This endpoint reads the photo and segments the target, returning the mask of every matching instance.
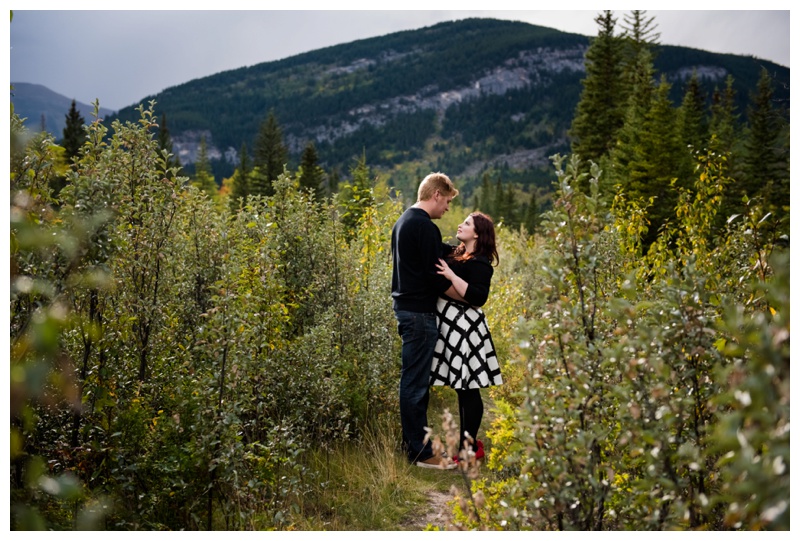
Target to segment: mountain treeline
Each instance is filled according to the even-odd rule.
[[[420,514],[411,491],[397,480],[410,471],[400,450],[397,390],[401,346],[391,305],[390,229],[412,195],[395,191],[391,175],[374,166],[365,147],[340,170],[327,169],[315,144],[304,144],[298,166],[289,161],[288,120],[266,110],[231,176],[215,180],[203,137],[191,176],[170,151],[173,118],[152,101],[131,121],[91,122],[74,146],[75,112],[60,146],[52,133],[29,133],[12,109],[10,172],[10,512],[12,529],[199,530],[396,529],[373,515],[388,501],[407,514]],[[744,113],[737,109],[732,78],[706,98],[692,75],[678,105],[669,97],[672,87],[656,70],[657,34],[645,12],[633,11],[619,25],[610,12],[598,14],[598,35],[586,49],[586,69],[574,110],[562,111],[570,151],[549,155],[552,185],[537,176],[526,193],[521,171],[504,166],[482,172],[439,224],[447,240],[473,206],[496,216],[499,257],[486,310],[505,383],[486,391],[486,464],[464,461],[448,526],[457,529],[538,530],[788,530],[790,477],[788,128],[771,73],[762,70]],[[373,461],[386,471],[386,483],[353,484],[353,477]],[[402,171],[412,186],[428,172],[420,162]],[[350,446],[358,453],[337,464],[337,452]],[[535,134],[517,134],[521,145],[534,145]],[[435,439],[448,429],[433,426]]]
[[[262,122],[272,112],[287,137],[289,168],[296,166],[308,141],[316,145],[322,167],[344,171],[363,154],[376,169],[393,173],[392,186],[410,194],[417,171],[442,170],[473,188],[480,184],[483,167],[494,170],[496,158],[539,147],[546,157],[511,167],[537,175],[550,170],[546,155],[569,150],[568,133],[582,89],[584,51],[596,39],[519,22],[484,19],[466,19],[325,48],[281,60],[224,72],[182,84],[141,100],[144,105],[153,99],[168,117],[173,136],[203,132],[221,153],[244,146],[252,151]],[[775,101],[788,107],[788,69],[766,61],[653,43],[654,73],[665,75],[671,85],[669,96],[675,105],[680,104],[693,68],[700,69],[697,80],[709,109],[715,89],[724,89],[726,76],[733,76],[733,97],[735,109],[744,114],[763,67],[772,75]],[[220,157],[210,161],[218,182],[231,175],[239,160]],[[135,105],[121,110],[115,119],[136,121]],[[478,85],[481,91],[470,94]]]

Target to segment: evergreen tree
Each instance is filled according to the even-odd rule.
[[[733,85],[734,81],[733,77],[729,75],[726,80],[726,85],[723,91],[716,89],[712,97],[711,116],[709,123],[709,132],[716,138],[711,145],[712,149],[720,153],[727,154],[733,152],[737,141],[739,129],[739,115],[736,111],[736,97]],[[732,169],[730,163],[728,168]]]
[[[71,165],[80,157],[82,146],[86,140],[86,136],[84,128],[85,120],[77,109],[75,100],[73,99],[69,110],[66,116],[66,122],[63,131],[63,137],[61,145],[64,149],[64,157],[67,163]],[[52,177],[50,184],[54,198],[58,196],[65,184],[65,176],[57,175]]]
[[[274,195],[272,181],[282,174],[287,161],[288,151],[283,141],[282,130],[272,110],[267,117],[262,123],[255,143],[254,162],[256,170],[255,181],[251,187],[252,193],[262,195]]]
[[[539,218],[538,203],[535,190],[533,190],[529,201],[524,210],[524,215],[523,224],[529,234],[533,234],[538,230]]]
[[[252,170],[252,166],[247,146],[245,142],[243,142],[239,153],[240,162],[239,163],[239,170],[243,176],[249,175]]]
[[[168,172],[172,168],[181,168],[180,158],[174,154],[172,139],[168,127],[166,114],[162,113],[158,134],[158,141],[159,147],[162,151],[165,150],[169,155],[166,166],[167,166],[167,175],[172,177],[172,173]]]
[[[230,203],[232,210],[238,209],[239,206],[250,193],[250,185],[249,187],[251,169],[250,160],[246,143],[243,143],[239,153],[240,163],[233,176],[233,185]]]
[[[743,186],[741,181],[739,153],[737,149],[739,144],[739,115],[736,111],[735,92],[733,85],[734,78],[729,75],[726,80],[725,90],[720,91],[717,87],[712,96],[711,115],[709,126],[710,139],[709,146],[713,151],[725,157],[726,173],[734,181],[726,188],[718,215],[718,228],[729,216],[743,212],[742,196],[744,195]]]
[[[617,131],[623,126],[626,102],[626,89],[622,76],[623,44],[622,39],[614,34],[616,21],[611,12],[607,10],[595,18],[599,28],[597,37],[593,39],[585,55],[586,76],[582,81],[583,88],[570,131],[572,143],[572,152],[578,154],[587,166],[590,160],[599,163],[601,157],[607,154],[614,144]]]
[[[340,173],[338,167],[334,167],[328,176],[328,195],[332,196],[338,192],[339,185],[340,179]]]
[[[615,192],[614,186],[618,184],[622,186],[625,191],[629,191],[631,183],[636,184],[637,180],[636,168],[645,160],[645,152],[641,144],[646,135],[646,119],[649,114],[653,91],[653,78],[654,70],[649,50],[644,49],[640,52],[637,63],[629,67],[630,71],[627,77],[631,84],[623,127],[617,132],[617,140],[609,156],[609,164],[605,178],[600,177],[601,193],[610,194]]]
[[[195,164],[195,173],[193,183],[197,187],[213,196],[217,194],[218,188],[214,176],[212,172],[207,152],[207,145],[205,136],[201,136],[198,158]]]
[[[623,35],[627,43],[625,65],[630,68],[625,71],[632,76],[636,70],[635,67],[640,61],[640,56],[643,51],[648,51],[652,62],[654,58],[654,46],[657,45],[660,38],[660,33],[656,32],[657,25],[654,22],[654,17],[646,18],[646,10],[632,10],[631,13],[623,17]]]
[[[640,199],[647,204],[652,199],[654,203],[649,210],[650,229],[642,241],[645,250],[657,236],[659,228],[671,217],[677,200],[677,192],[672,180],[677,179],[677,186],[688,184],[691,168],[690,160],[691,156],[681,143],[677,127],[677,113],[669,97],[670,86],[663,75],[661,82],[655,90],[643,91],[638,100],[633,97],[624,128],[620,132],[620,142],[612,153],[613,167],[610,173],[613,182],[622,186],[623,190],[629,197]],[[640,84],[647,86],[645,77],[640,77]],[[643,56],[649,56],[648,51],[642,51]]]
[[[316,149],[312,141],[308,141],[301,158],[301,170],[299,176],[299,183],[301,188],[309,189],[314,191],[315,197],[322,198],[321,186],[324,176],[324,172],[318,164],[318,157]]]
[[[498,174],[493,187],[493,199],[490,208],[490,210],[486,213],[492,216],[498,221],[502,221],[504,219],[506,212],[505,206],[506,200],[503,182],[501,177]]]
[[[692,155],[682,143],[679,133],[678,114],[670,98],[671,85],[667,82],[666,77],[662,75],[661,82],[655,91],[645,123],[644,156],[644,168],[647,172],[645,181],[654,185],[656,190],[644,190],[645,195],[658,195],[657,213],[663,213],[658,217],[671,215],[677,201],[675,190],[669,186],[677,178],[677,185],[687,187],[694,184],[690,180],[693,164]]]
[[[61,146],[65,149],[65,157],[68,163],[72,163],[74,158],[79,157],[81,149],[86,139],[85,129],[84,131],[85,120],[77,109],[75,100],[72,100],[69,111],[66,115],[66,123],[63,132],[63,137]]]
[[[366,162],[366,153],[362,152],[362,156],[350,170],[352,180],[343,184],[338,194],[338,200],[341,210],[341,221],[345,226],[349,239],[356,234],[359,221],[366,209],[374,204],[374,197],[372,191],[371,171]]]
[[[694,70],[688,82],[679,111],[679,131],[683,145],[691,146],[694,151],[701,150],[707,145],[708,137],[708,119],[706,113],[706,100],[699,82],[696,70]]]
[[[518,228],[520,224],[518,204],[517,203],[517,194],[514,186],[510,184],[506,186],[504,197],[503,212],[503,222],[512,228]]]
[[[766,69],[762,69],[756,92],[751,95],[751,102],[748,108],[749,131],[745,140],[744,159],[744,193],[750,197],[757,195],[763,195],[766,202],[774,209],[789,204],[788,168],[782,157],[783,151],[779,142],[782,121],[772,102],[773,98],[772,80]]]
[[[646,201],[655,196],[655,202],[648,212],[651,227],[642,241],[645,249],[655,240],[661,226],[674,215],[674,211],[677,201],[677,186],[689,187],[692,167],[691,155],[681,142],[678,131],[677,114],[669,95],[671,85],[666,81],[666,76],[662,76],[661,82],[654,94],[644,125],[642,162],[635,167],[637,175],[631,186],[631,193]]]
[[[492,188],[488,171],[484,172],[482,176],[480,192],[480,197],[476,196],[475,198],[474,209],[493,216],[493,201],[494,199],[493,194],[494,190]]]

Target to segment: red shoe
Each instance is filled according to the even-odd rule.
[[[477,440],[477,444],[478,448],[475,454],[475,456],[476,460],[480,459],[484,459],[485,455],[483,443],[481,440]]]
[[[478,448],[476,452],[475,450],[475,458],[476,460],[483,459],[485,456],[484,446],[482,441],[481,440],[477,440],[477,446]],[[457,456],[453,457],[453,461],[457,464],[459,461],[459,457]]]

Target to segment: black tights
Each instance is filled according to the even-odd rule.
[[[483,414],[483,404],[479,388],[477,389],[457,389],[456,391],[458,398],[461,436],[461,443],[460,448],[466,448],[466,443],[465,432],[469,434],[473,439],[472,450],[477,452],[477,436]]]

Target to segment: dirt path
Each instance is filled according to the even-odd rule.
[[[436,490],[429,490],[426,494],[428,501],[428,505],[425,512],[410,520],[402,525],[404,530],[417,531],[424,530],[428,524],[446,530],[451,516],[451,511],[448,502],[454,497],[448,492],[443,492]]]

